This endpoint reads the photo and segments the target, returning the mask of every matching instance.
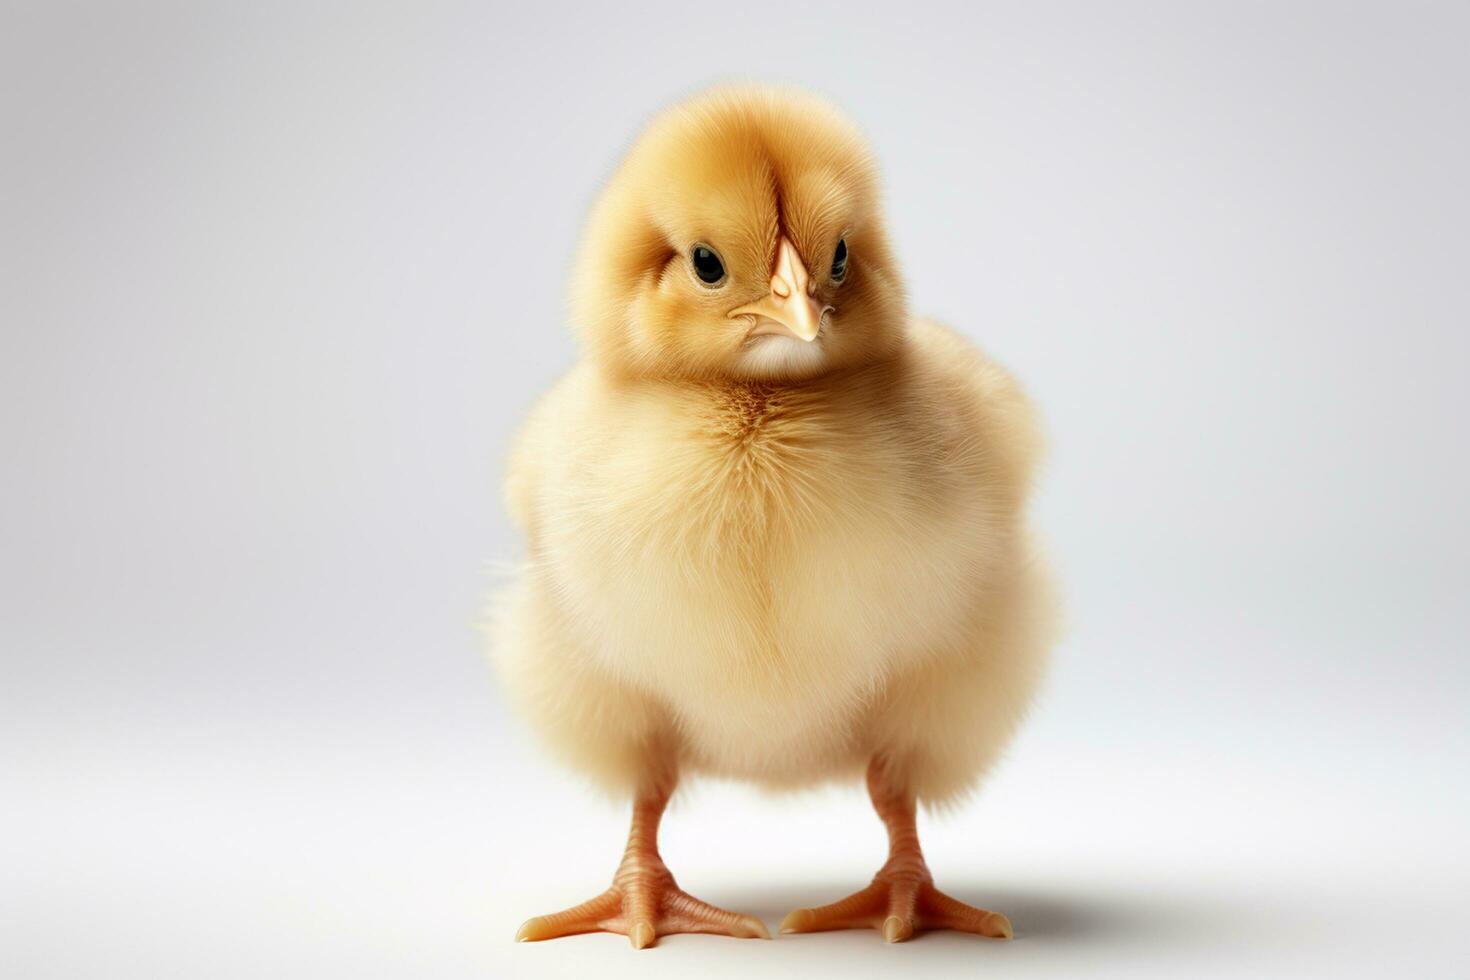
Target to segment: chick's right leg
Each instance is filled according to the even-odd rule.
[[[587,932],[604,931],[626,935],[636,950],[653,944],[659,935],[700,932],[722,934],[742,938],[771,938],[764,924],[755,917],[731,912],[703,902],[680,889],[658,853],[656,832],[674,783],[670,778],[638,794],[633,806],[632,822],[626,849],[610,888],[591,900],[554,914],[534,917],[523,924],[515,937],[520,941],[536,941]]]
[[[999,939],[1009,939],[1014,934],[1007,916],[963,903],[936,889],[919,844],[913,795],[892,786],[877,758],[869,766],[867,782],[874,807],[888,832],[890,844],[889,858],[869,886],[835,903],[824,906],[795,910],[782,922],[781,933],[873,927],[880,930],[886,943],[903,942],[920,929],[953,929]]]

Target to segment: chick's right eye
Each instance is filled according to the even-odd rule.
[[[698,278],[707,285],[716,285],[725,278],[725,269],[719,256],[709,247],[698,243],[691,249],[691,259],[694,270]]]

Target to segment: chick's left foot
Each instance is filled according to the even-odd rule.
[[[655,944],[657,937],[675,933],[711,933],[743,938],[771,938],[760,919],[726,910],[703,902],[679,888],[668,871],[660,866],[631,872],[621,870],[612,887],[592,900],[557,913],[531,918],[522,925],[516,936],[517,941],[537,941],[581,933],[603,931],[626,935],[635,950]]]
[[[869,886],[835,903],[814,908],[797,909],[786,916],[779,931],[783,934],[857,928],[872,928],[880,931],[885,941],[891,943],[904,941],[919,931],[946,929],[968,932],[992,938],[1009,939],[1014,935],[1007,916],[961,902],[938,890],[925,875],[880,873]]]

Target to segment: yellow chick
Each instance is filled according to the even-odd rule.
[[[1025,532],[1024,509],[1039,446],[1031,410],[1010,376],[954,332],[907,314],[902,279],[885,231],[873,160],[857,130],[825,102],[803,94],[760,88],[719,88],[662,113],[649,125],[594,204],[573,274],[573,309],[584,357],[536,406],[514,446],[507,485],[508,506],[528,537],[528,560],[519,579],[499,600],[493,651],[508,689],[540,734],[566,762],[632,802],[631,835],[611,887],[586,903],[524,923],[521,941],[601,930],[626,934],[637,949],[675,931],[769,937],[760,920],[709,905],[681,890],[658,854],[656,827],[679,777],[706,773],[781,788],[863,777],[890,840],[889,858],[868,887],[831,905],[791,912],[782,933],[873,926],[891,943],[932,927],[1010,938],[1006,916],[967,905],[935,889],[916,836],[915,804],[953,801],[974,786],[1005,746],[1037,687],[1052,632],[1048,578]]]

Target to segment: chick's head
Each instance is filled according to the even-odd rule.
[[[883,225],[874,162],[859,132],[831,106],[813,96],[766,88],[724,88],[709,92],[657,115],[620,165],[591,212],[573,275],[573,312],[590,354],[609,368],[644,376],[795,381],[891,355],[899,344],[904,321],[903,289]]]

